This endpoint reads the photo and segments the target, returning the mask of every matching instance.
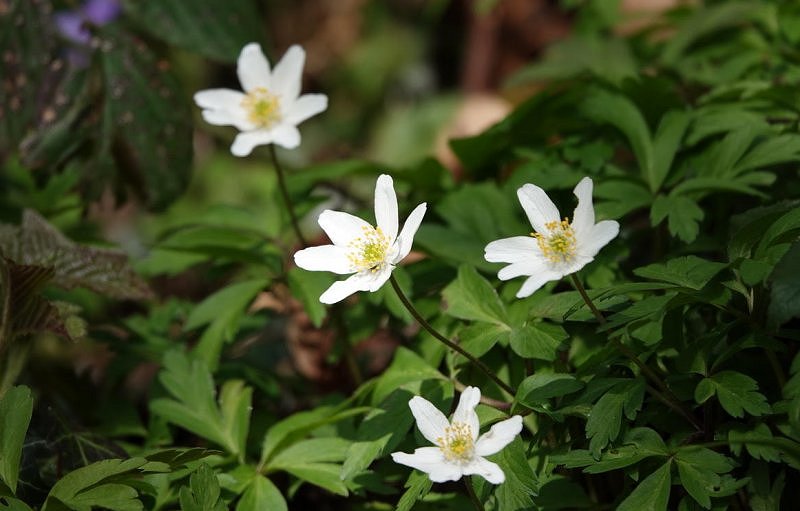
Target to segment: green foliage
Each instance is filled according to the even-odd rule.
[[[396,20],[415,11],[375,3],[363,14],[256,1],[123,0],[121,15],[107,24],[84,20],[92,44],[69,43],[57,32],[53,11],[80,7],[78,1],[0,0],[0,499],[0,510],[285,510],[301,507],[457,511],[470,505],[464,482],[489,511],[540,509],[694,510],[739,507],[763,511],[789,508],[800,499],[794,475],[800,466],[800,329],[800,184],[800,64],[800,8],[792,2],[749,0],[686,5],[662,14],[657,25],[627,27],[618,1],[562,2],[572,31],[505,82],[514,105],[506,117],[476,135],[447,141],[458,163],[426,157],[444,116],[462,109],[457,95],[428,93],[448,83],[442,61],[472,62],[472,56],[441,44],[452,15],[427,6],[423,23]],[[343,210],[372,220],[372,193],[378,173],[393,175],[401,221],[415,203],[429,204],[409,257],[391,269],[418,312],[413,317],[388,284],[328,308],[318,298],[340,275],[298,269],[291,255],[303,245],[294,235],[275,166],[255,154],[238,160],[215,148],[216,128],[192,124],[191,92],[236,83],[235,59],[245,43],[260,42],[274,64],[280,49],[300,40],[309,52],[305,80],[332,99],[322,124],[303,126],[301,148],[276,153],[287,169],[286,188],[309,246],[328,243],[314,222],[322,208]],[[595,221],[614,219],[621,231],[574,275],[547,283],[527,298],[516,299],[522,277],[499,281],[500,265],[484,260],[486,243],[510,236],[529,237],[532,228],[515,195],[524,183],[538,184],[572,221],[575,184],[591,176]],[[482,433],[512,415],[524,416],[522,433],[487,458],[502,469],[505,482],[495,486],[474,473],[458,484],[434,484],[426,473],[392,462],[393,451],[439,453],[413,419],[408,400],[421,395],[449,417],[466,386],[480,387],[483,399],[477,408]],[[108,214],[108,201],[133,197],[150,214],[115,230],[125,213]],[[95,219],[134,256],[94,243],[101,233]],[[448,350],[428,328],[453,341],[482,364]],[[195,141],[198,171],[189,184]]]
[[[172,351],[166,354],[163,362],[165,370],[160,374],[160,381],[173,398],[159,398],[150,403],[151,410],[165,419],[215,443],[236,457],[243,459],[250,418],[252,389],[244,385],[243,381],[233,380],[226,382],[220,390],[218,400],[215,400],[216,393],[211,375],[206,366],[201,360],[191,358],[179,352]]]
[[[33,401],[29,388],[22,386],[11,388],[0,397],[0,482],[10,491],[10,495],[5,491],[1,492],[7,496],[13,495],[16,491],[18,481],[20,462],[23,444],[32,413]]]

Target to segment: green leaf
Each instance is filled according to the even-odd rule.
[[[293,295],[301,302],[313,325],[318,328],[320,327],[327,314],[327,307],[319,301],[319,297],[332,283],[334,279],[332,275],[326,272],[306,271],[302,270],[297,267],[289,269],[288,276],[289,287]]]
[[[12,492],[16,492],[22,448],[25,439],[33,408],[33,400],[30,389],[24,385],[10,388],[0,399],[0,479]]]
[[[214,398],[215,392],[212,376],[203,362],[196,359],[191,359],[178,351],[171,351],[164,356],[164,368],[159,378],[162,384],[175,399],[162,398],[151,401],[150,406],[151,410],[168,421],[220,445],[230,453],[243,460],[251,410],[252,389],[239,380],[232,380],[225,383],[220,391],[219,408]]]
[[[75,470],[67,474],[54,484],[41,511],[47,511],[51,507],[59,507],[52,502],[57,502],[79,511],[89,511],[94,506],[123,511],[133,511],[142,509],[142,504],[136,497],[135,490],[119,483],[119,476],[138,473],[138,469],[146,464],[147,460],[143,458],[132,458],[127,460],[115,459],[103,460]],[[113,478],[114,483],[105,484],[109,478]]]
[[[670,233],[687,243],[693,242],[699,233],[699,222],[704,218],[704,214],[696,202],[686,197],[682,196],[671,195],[667,196],[659,195],[653,203],[651,210],[651,221],[653,226],[657,225],[666,217],[668,217],[668,225]]]
[[[668,260],[665,264],[658,263],[635,269],[634,274],[643,278],[671,283],[677,286],[696,290],[700,290],[707,285],[710,280],[728,265],[722,263],[710,261],[691,255]]]
[[[51,103],[59,80],[63,75],[63,60],[53,65],[59,42],[55,34],[50,1],[11,0],[4,3],[0,15],[0,44],[4,57],[0,61],[0,74],[3,78],[3,85],[0,89],[0,165],[4,164],[12,153],[16,152],[20,142],[41,116],[43,112]],[[45,129],[50,126],[41,126]]]
[[[341,465],[332,463],[295,463],[282,469],[298,478],[325,489],[335,494],[342,496],[347,496],[349,492],[345,483]]]
[[[653,144],[653,153],[651,190],[658,190],[668,175],[674,159],[692,117],[689,113],[681,111],[670,111],[663,116],[654,137]]]
[[[504,471],[506,478],[503,484],[499,485],[495,493],[500,509],[512,511],[520,511],[532,509],[533,504],[532,498],[536,493],[536,483],[534,474],[528,462],[525,452],[525,445],[521,439],[517,437],[496,455],[492,457]]]
[[[257,475],[248,486],[243,495],[237,504],[236,511],[288,511],[288,507],[286,501],[278,488],[268,479],[261,475]]]
[[[384,402],[365,417],[357,432],[357,441],[353,443],[349,450],[341,472],[341,478],[345,480],[349,479],[368,467],[376,458],[387,453],[403,439],[413,423],[413,418],[408,407],[408,403],[414,394],[402,388],[390,394]]]
[[[768,323],[772,328],[776,328],[790,320],[791,318],[800,316],[800,242],[794,242],[775,267],[769,277],[770,287],[770,300],[767,312]]]
[[[323,438],[310,438],[293,444],[280,452],[268,463],[268,467],[279,469],[285,469],[297,464],[304,464],[322,462],[336,462],[344,460],[351,442],[343,438],[335,437],[327,437]]]
[[[210,295],[196,306],[189,315],[184,326],[185,331],[210,323],[194,350],[195,354],[204,360],[210,368],[215,369],[218,364],[223,345],[233,339],[238,329],[240,320],[253,300],[268,284],[268,279],[253,279],[246,281],[232,284]]]
[[[602,396],[592,407],[586,426],[586,435],[590,440],[589,451],[597,458],[604,447],[617,438],[620,432],[623,413],[631,420],[635,418],[636,412],[640,407],[643,399],[645,385],[642,379],[624,381],[617,384]]]
[[[169,43],[214,59],[230,62],[234,61],[243,47],[250,42],[262,42],[265,36],[263,26],[259,21],[263,18],[255,2],[250,0],[241,0],[232,3],[225,0],[204,0],[193,4],[190,9],[182,0],[124,0],[125,13],[133,18],[144,29],[152,35]],[[277,58],[272,60],[273,67],[277,61]]]
[[[671,483],[671,462],[668,461],[637,485],[628,497],[617,506],[617,511],[666,511],[669,498]]]
[[[652,192],[656,192],[664,176],[657,176],[654,164],[654,149],[650,131],[644,118],[635,104],[626,97],[599,89],[590,92],[580,106],[582,112],[595,122],[611,124],[622,132],[626,137],[636,157],[643,178]],[[670,136],[665,136],[662,151],[668,149]]]
[[[224,502],[221,498],[219,482],[215,473],[207,464],[203,463],[191,474],[190,479],[189,486],[184,486],[180,488],[179,497],[180,505],[182,511],[223,511],[227,508]]]
[[[131,187],[150,209],[163,209],[185,190],[189,180],[193,153],[192,142],[191,109],[188,97],[171,71],[169,63],[155,55],[141,38],[135,38],[125,32],[116,24],[110,24],[97,31],[98,43],[105,50],[98,52],[104,81],[103,108],[97,154],[88,167],[84,182],[90,196],[99,196],[109,185],[118,190],[124,186]]]
[[[426,360],[413,351],[401,346],[397,348],[391,363],[378,380],[373,391],[373,402],[381,402],[394,391],[406,384],[426,380],[445,380],[444,376]]]
[[[721,483],[721,479],[718,474],[726,473],[733,469],[734,463],[723,455],[709,449],[689,446],[678,451],[675,458],[681,482],[688,493],[702,506],[707,509],[711,507],[711,500]]]
[[[462,319],[487,322],[499,325],[507,325],[509,321],[506,309],[495,290],[488,281],[484,278],[471,266],[461,265],[459,269],[457,278],[443,290],[443,295],[447,303],[446,312],[450,315]]]
[[[604,451],[599,461],[595,461],[591,456],[588,460],[583,466],[589,465],[584,469],[584,473],[594,474],[617,470],[633,465],[647,458],[654,457],[666,457],[670,454],[659,434],[650,428],[634,428],[625,435],[620,446]]]
[[[771,409],[764,395],[758,392],[758,385],[755,380],[739,372],[726,370],[706,378],[699,383],[695,390],[695,400],[701,404],[712,396],[716,394],[724,410],[734,417],[743,417],[745,412],[751,415],[758,416],[769,413]]]
[[[510,344],[515,353],[524,358],[532,358],[549,361],[555,360],[557,356],[557,351],[562,342],[568,338],[566,331],[561,327],[557,325],[545,323],[533,323],[520,328],[516,328],[511,331],[510,340]]]
[[[487,323],[476,322],[461,329],[458,334],[461,347],[474,356],[480,357],[489,351],[499,342],[507,342],[511,332],[507,326]]]
[[[433,484],[427,474],[419,471],[412,470],[404,486],[406,490],[398,501],[395,511],[411,511],[415,503],[429,493]]]
[[[586,385],[581,381],[577,379],[572,375],[562,373],[548,374],[538,373],[528,377],[522,381],[518,388],[516,396],[517,401],[527,406],[538,406],[547,403],[548,400],[557,397],[561,397],[581,390]]]
[[[320,406],[312,410],[296,413],[274,424],[267,430],[262,443],[262,451],[260,464],[266,466],[271,459],[284,448],[296,441],[303,438],[315,429],[325,425],[337,422],[351,416],[362,414],[370,410],[368,407],[347,408],[348,402],[346,401],[337,407],[325,406]]]
[[[536,82],[570,79],[589,72],[619,87],[625,79],[637,77],[638,72],[636,63],[626,41],[618,38],[599,37],[594,34],[581,34],[558,41],[547,48],[543,59],[521,69],[510,77],[507,85],[516,86]]]

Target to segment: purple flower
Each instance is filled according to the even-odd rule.
[[[91,37],[88,25],[102,26],[112,21],[120,14],[121,8],[118,0],[87,0],[81,7],[73,10],[59,12],[55,14],[54,18],[58,31],[67,39],[80,45],[88,45]]]

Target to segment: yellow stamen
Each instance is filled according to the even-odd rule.
[[[539,247],[545,257],[554,263],[569,262],[575,257],[576,245],[574,230],[570,224],[569,219],[565,218],[564,220],[545,223],[547,233],[541,233],[535,232],[531,234],[537,241]]]
[[[436,439],[439,447],[448,461],[465,462],[471,460],[474,456],[474,442],[471,428],[468,424],[456,422],[445,428],[445,435]]]
[[[359,272],[364,271],[369,271],[375,273],[382,269],[386,261],[387,253],[389,249],[390,241],[379,227],[364,226],[362,227],[363,235],[350,242],[349,246],[350,250],[348,258],[354,270]]]
[[[280,102],[278,97],[270,92],[264,87],[257,87],[249,92],[241,102],[241,106],[246,110],[248,120],[258,127],[263,128],[268,127],[280,121],[282,117],[280,111]]]

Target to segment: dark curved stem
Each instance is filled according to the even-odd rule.
[[[293,204],[288,193],[285,181],[284,171],[277,157],[277,156],[274,144],[270,144],[269,146],[274,168],[275,168],[278,179],[279,187],[283,198],[284,204],[289,214],[293,229],[298,239],[304,248],[308,246],[308,244],[300,229],[298,220],[295,213]]]
[[[469,353],[457,344],[444,336],[432,327],[421,315],[405,295],[393,275],[389,279],[394,290],[403,304],[406,308],[420,325],[438,340],[451,349],[462,355],[495,382],[498,386],[511,395],[515,395],[514,389],[504,382],[487,366],[481,361]]]
[[[609,337],[616,348],[639,368],[643,375],[657,386],[659,390],[649,386],[647,387],[649,392],[655,397],[687,419],[698,431],[702,431],[703,428],[693,415],[682,406],[680,401],[662,379],[648,366],[642,362],[632,350],[626,346],[616,337]],[[575,273],[570,276],[574,286],[592,312],[601,324],[605,324],[607,320],[595,305],[591,299]]]

